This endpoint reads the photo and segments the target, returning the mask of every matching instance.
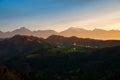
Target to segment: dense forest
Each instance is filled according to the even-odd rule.
[[[18,36],[18,35],[11,38],[6,39],[2,39],[0,42],[0,80],[120,80],[120,47],[119,43],[120,41],[113,41],[115,40],[110,41],[106,41],[87,39],[79,39],[75,37],[67,38],[59,36],[52,36],[45,40],[41,38],[26,36]],[[115,46],[110,46],[113,44]],[[102,45],[104,44],[105,46]]]

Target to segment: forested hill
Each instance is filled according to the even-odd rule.
[[[120,78],[120,63],[119,65],[120,59],[120,46],[107,48],[97,49],[88,48],[75,46],[71,46],[71,47],[58,48],[54,48],[47,51],[41,52],[40,51],[29,54],[18,56],[2,62],[0,62],[0,65],[2,65],[0,68],[0,80],[67,80],[65,79],[70,80],[119,80]],[[76,48],[76,50],[73,50],[73,48]]]

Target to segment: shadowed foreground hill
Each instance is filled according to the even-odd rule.
[[[101,48],[108,47],[118,46],[120,45],[120,41],[118,40],[105,40],[107,41],[100,40],[88,39],[73,37],[66,37],[54,35],[51,36],[46,39],[30,36],[25,36],[17,35],[11,38],[2,39],[0,42],[0,58],[7,58],[20,55],[23,54],[28,54],[38,51],[44,51],[46,49],[56,47],[65,47],[73,45],[75,45],[83,47]]]
[[[6,66],[6,68],[2,67],[0,67],[0,79],[4,80],[8,79],[15,80],[119,80],[120,78],[120,63],[119,65],[120,59],[120,46],[116,47],[107,48],[99,49],[95,49],[90,52],[89,51],[81,52],[76,51],[72,52],[64,53],[63,49],[60,50],[62,50],[59,54],[61,53],[62,55],[56,55],[58,54],[58,52],[54,53],[56,56],[45,56],[41,55],[41,51],[40,53],[39,51],[32,54],[33,56],[30,57],[31,54],[29,54],[22,56],[15,57],[9,60],[5,61],[1,63],[2,65]],[[45,54],[47,53],[52,55],[52,52],[46,51],[43,53]],[[37,54],[37,56],[34,55]],[[14,76],[11,76],[12,75]],[[7,77],[4,77],[5,76]]]
[[[31,53],[36,51],[41,50],[44,48],[48,48],[49,46],[49,44],[44,41],[44,39],[31,36],[23,36],[17,35],[11,38],[8,38],[1,41],[0,42],[0,57],[2,58],[6,58],[16,56],[18,55]]]
[[[46,39],[39,38],[31,36],[23,36],[17,35],[13,37],[5,39],[0,41],[0,80],[120,80],[120,63],[119,65],[120,59],[120,41],[116,40],[113,41],[109,40],[108,41],[89,39],[85,39],[74,37],[66,37],[53,35]]]
[[[65,37],[57,35],[53,35],[49,37],[45,40],[51,44],[53,44],[57,46],[64,46],[77,45],[87,47],[95,47],[98,48],[96,47],[101,48],[106,47],[119,46],[120,44],[120,40],[98,40],[87,38],[80,38],[72,36],[73,37]]]

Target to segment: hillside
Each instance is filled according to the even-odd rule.
[[[49,46],[49,44],[45,42],[45,40],[44,39],[31,36],[27,36],[15,35],[15,36],[11,38],[7,38],[1,41],[0,42],[0,58],[5,58],[3,59],[7,58],[20,55],[22,54],[26,54],[31,53],[36,51],[41,50],[45,48],[48,48]]]
[[[120,78],[120,63],[119,65],[120,57],[120,46],[116,46],[118,47],[105,48],[101,49],[94,49],[89,52],[89,50],[91,48],[85,48],[87,49],[80,47],[75,47],[79,49],[75,51],[69,51],[66,53],[67,52],[63,52],[68,49],[72,49],[72,46],[71,48],[69,47],[59,49],[59,54],[58,56],[58,52],[54,51],[54,53],[46,50],[44,53],[45,54],[49,54],[49,56],[41,55],[41,51],[40,53],[39,51],[32,54],[29,54],[12,58],[1,63],[3,65],[7,67],[0,67],[0,70],[8,70],[4,73],[0,74],[0,79],[4,79],[3,80],[11,78],[16,80],[24,80],[22,79],[29,80],[68,80],[119,80]],[[79,50],[88,50],[88,51],[77,51]],[[10,76],[10,75],[14,75],[15,76]],[[7,77],[4,77],[5,75]],[[4,76],[2,76],[3,74]]]
[[[100,80],[119,80],[120,78],[120,63],[119,65],[120,59],[120,41],[116,40],[105,40],[107,41],[101,40],[89,39],[73,37],[65,37],[56,35],[52,35],[46,39],[30,36],[16,35],[12,37],[4,39],[5,40],[0,41],[0,80],[50,80]]]
[[[0,56],[1,58],[5,58],[5,57],[7,58],[11,56],[12,58],[12,56],[16,56],[22,54],[31,53],[37,51],[42,51],[42,50],[54,47],[65,47],[74,45],[84,47],[98,48],[102,48],[109,47],[118,46],[120,45],[120,41],[118,40],[105,40],[107,41],[99,40],[91,39],[85,38],[87,39],[83,38],[71,37],[66,37],[55,35],[53,35],[49,37],[46,39],[30,36],[16,35],[10,38],[7,38],[0,41]]]
[[[53,44],[57,46],[64,46],[77,45],[87,47],[101,48],[106,47],[119,46],[120,44],[120,40],[98,40],[87,38],[79,38],[74,36],[70,37],[65,37],[57,35],[54,35],[50,36],[45,40],[51,44]]]

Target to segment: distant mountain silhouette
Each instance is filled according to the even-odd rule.
[[[51,35],[56,34],[58,33],[53,30],[44,30],[32,31],[24,27],[19,28],[21,29],[17,29],[13,31],[9,32],[3,32],[5,33],[1,32],[0,33],[0,38],[7,38],[12,37],[19,34],[20,35],[34,36],[39,37],[46,38]]]
[[[120,40],[120,36],[118,35],[120,35],[120,31],[118,30],[110,30],[108,31],[100,29],[88,30],[87,30],[80,28],[76,28],[72,27],[64,31],[60,32],[60,35],[66,36],[67,37],[74,36],[82,38],[88,38],[99,39],[106,40],[111,39],[116,40]]]
[[[52,30],[37,30],[39,31],[35,31],[31,32],[34,33],[31,35],[44,38],[50,37],[49,36],[58,34],[56,31]]]
[[[4,32],[0,31],[0,35],[1,34]]]
[[[13,37],[13,36],[18,34],[23,35],[25,35],[32,36],[30,35],[38,37],[46,38],[52,35],[59,35],[67,37],[75,36],[81,38],[90,38],[94,39],[109,40],[120,40],[120,36],[118,35],[120,35],[120,31],[118,30],[108,30],[110,31],[100,29],[88,30],[85,29],[72,27],[68,29],[61,32],[57,32],[53,30],[44,30],[32,31],[24,27],[19,28],[21,29],[17,29],[13,31],[9,32],[4,32],[0,31],[0,38],[4,38]]]

